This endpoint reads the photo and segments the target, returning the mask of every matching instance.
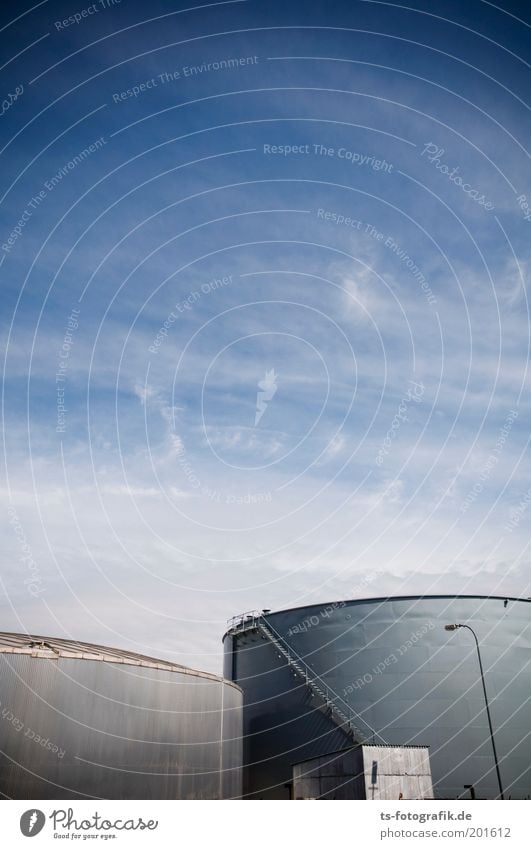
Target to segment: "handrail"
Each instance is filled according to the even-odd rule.
[[[322,685],[327,695],[327,701],[329,692],[334,696],[333,703],[338,700],[342,703],[347,710],[349,715],[366,726],[369,730],[374,742],[375,735],[385,744],[385,741],[378,732],[377,732],[353,709],[351,705],[347,702],[328,685],[298,654],[290,645],[283,636],[278,633],[264,615],[257,617],[263,620],[276,637],[285,647],[289,654],[294,656],[297,661],[301,663],[305,670],[308,677],[308,674]]]
[[[228,631],[235,630],[244,625],[247,627],[254,627],[257,619],[261,618],[262,614],[260,610],[253,610],[242,613],[227,620],[227,627]]]
[[[376,736],[385,745],[385,739],[369,725],[356,711],[317,674],[274,627],[269,621],[263,612],[255,609],[238,615],[228,620],[228,630],[235,632],[251,629],[258,629],[261,623],[272,632],[273,637],[279,642],[290,658],[294,659],[303,667],[306,677],[306,684],[310,685],[318,682],[324,690],[326,703],[332,706],[338,713],[346,711],[347,722],[354,724],[354,720],[362,724],[367,729],[374,742]],[[343,705],[343,709],[335,703],[339,701]],[[359,732],[363,736],[361,729],[353,729]]]

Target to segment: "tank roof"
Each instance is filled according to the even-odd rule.
[[[258,616],[264,615],[268,616],[316,608],[320,609],[334,605],[373,604],[400,601],[416,601],[442,599],[471,599],[494,600],[517,602],[530,602],[531,598],[516,597],[500,595],[464,594],[450,594],[443,594],[401,595],[392,596],[345,599],[337,599],[333,601],[318,602],[297,606],[264,611],[251,611],[232,618],[229,623],[251,614]],[[223,637],[223,641],[231,632],[233,627],[229,626]]]
[[[400,601],[405,601],[409,600],[416,601],[438,599],[474,599],[510,601],[520,601],[527,602],[531,601],[529,598],[515,597],[500,595],[466,594],[437,594],[405,595],[361,598],[347,599],[341,599],[333,601],[313,603],[306,605],[302,605],[290,608],[283,608],[275,611],[271,610],[271,614],[315,607],[321,608],[334,604],[374,603]]]
[[[215,674],[197,670],[183,665],[120,649],[68,639],[18,633],[0,632],[0,654],[25,654],[35,657],[49,659],[60,657],[74,659],[80,659],[144,667],[191,675],[224,682],[239,689],[238,685]]]

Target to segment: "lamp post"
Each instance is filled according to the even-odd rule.
[[[504,796],[496,748],[490,711],[486,688],[483,668],[479,644],[475,631],[468,624],[448,624],[444,626],[446,631],[453,631],[462,628],[467,628],[472,634],[475,640],[484,695],[486,709],[493,752],[498,782],[500,799],[504,800]]]

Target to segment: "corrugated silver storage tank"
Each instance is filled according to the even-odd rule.
[[[292,765],[358,743],[429,746],[435,798],[497,798],[499,791],[475,642],[468,629],[445,632],[445,624],[467,624],[478,635],[505,799],[531,798],[531,663],[531,603],[524,599],[477,596],[412,596],[342,601],[275,612],[244,614],[233,621],[224,639],[226,676],[240,684],[244,691],[244,796],[259,798],[290,798]]]
[[[241,794],[242,731],[242,693],[238,685],[214,675],[136,654],[91,644],[19,634],[0,633],[0,794],[5,798],[23,799],[86,798],[123,799],[205,799],[238,798]]]

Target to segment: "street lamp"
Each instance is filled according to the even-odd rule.
[[[446,631],[453,631],[462,628],[467,628],[472,634],[475,640],[480,670],[486,709],[490,733],[495,764],[499,788],[500,799],[504,800],[500,771],[494,737],[489,705],[486,688],[483,668],[478,640],[474,630],[468,624],[448,624],[444,626]]]

